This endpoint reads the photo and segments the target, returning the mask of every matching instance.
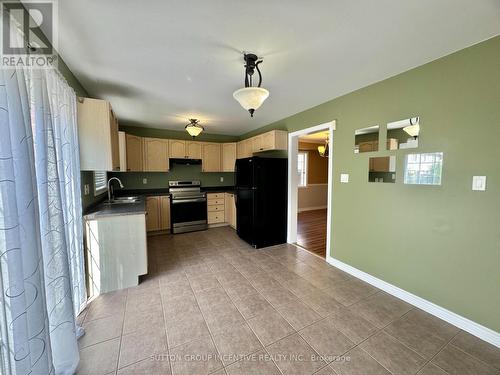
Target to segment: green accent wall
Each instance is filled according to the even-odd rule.
[[[172,165],[169,172],[109,172],[107,177],[116,176],[121,180],[126,189],[155,189],[168,188],[168,181],[173,180],[200,180],[203,187],[234,186],[234,172],[201,172],[201,165],[180,165],[176,164]],[[143,178],[147,178],[147,184],[143,184]],[[222,176],[223,181],[219,181]]]
[[[246,134],[244,138],[273,129],[298,130],[337,119],[333,142],[334,168],[332,234],[330,256],[492,329],[500,333],[500,270],[500,40],[499,36],[333,100]],[[417,115],[421,117],[421,132],[418,149],[353,154],[354,130],[372,124],[382,124]],[[407,153],[444,151],[442,186],[403,185],[404,158]],[[397,179],[395,184],[369,183],[367,177],[369,156],[397,155]],[[487,175],[487,191],[472,192],[472,175]],[[339,183],[340,173],[350,173],[350,183]]]

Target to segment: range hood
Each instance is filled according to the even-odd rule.
[[[202,160],[200,159],[196,159],[178,158],[170,158],[170,164],[192,165],[200,165],[202,164]]]

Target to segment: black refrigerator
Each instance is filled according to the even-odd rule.
[[[258,248],[285,243],[287,235],[287,159],[279,158],[250,157],[252,158],[237,159],[235,172],[236,177],[237,235],[253,247]]]

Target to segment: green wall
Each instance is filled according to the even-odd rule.
[[[168,180],[181,180],[185,179],[196,180],[200,180],[203,187],[234,186],[234,172],[201,172],[201,165],[171,165],[170,172],[112,172],[108,173],[108,177],[115,176],[119,178],[124,185],[125,189],[151,189],[168,188]],[[147,184],[143,184],[143,178],[147,178]],[[219,181],[222,176],[223,181]]]
[[[500,270],[500,36],[370,86],[364,88],[246,134],[244,138],[273,129],[298,130],[337,119],[333,143],[334,167],[332,237],[331,256],[337,259],[499,332],[500,328]],[[353,154],[354,130],[372,124],[382,124],[416,115],[421,116],[421,132],[418,149]],[[403,185],[404,157],[406,153],[444,151],[442,186]],[[397,155],[397,180],[395,184],[367,183],[368,157],[375,155]],[[472,192],[472,175],[487,175],[487,191]],[[340,173],[350,173],[350,183],[339,183]]]
[[[120,125],[119,129],[133,135],[144,137],[160,138],[171,139],[179,139],[190,140],[193,138],[185,131],[180,131],[164,129],[150,128],[138,126],[124,125]],[[234,142],[238,140],[238,137],[232,136],[223,135],[215,134],[208,134],[203,132],[198,136],[196,137],[195,141],[212,142]]]

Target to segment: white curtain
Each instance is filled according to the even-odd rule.
[[[75,316],[84,306],[86,298],[85,290],[82,239],[82,222],[76,114],[76,95],[55,70],[2,70],[0,84],[0,309],[0,330],[2,374],[74,374],[79,360],[77,337],[79,330],[75,323]]]

